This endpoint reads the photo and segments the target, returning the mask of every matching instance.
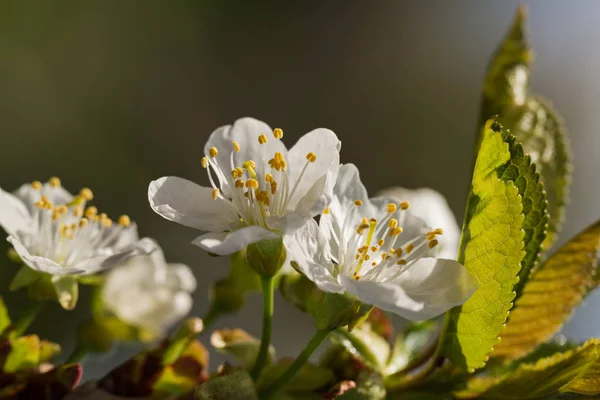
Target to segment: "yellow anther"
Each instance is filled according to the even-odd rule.
[[[330,209],[328,207],[324,209],[322,214],[328,214],[330,213]]]
[[[355,274],[353,278],[358,281],[359,279],[360,281],[360,276],[356,275]]]
[[[235,181],[235,187],[238,188],[243,188],[244,186],[244,181],[239,179]]]
[[[258,189],[259,185],[258,181],[255,179],[248,179],[245,184],[246,187],[249,188],[254,189]]]
[[[42,195],[39,201],[34,203],[35,206],[39,208],[48,209],[46,210],[51,210],[53,207],[52,203],[50,202],[46,196]]]
[[[409,207],[409,202],[403,202],[398,205],[400,209],[405,210],[407,210]]]
[[[393,218],[389,220],[388,225],[389,228],[392,229],[396,228],[398,225],[398,221],[395,219]]]
[[[118,220],[118,224],[123,227],[127,227],[131,225],[131,221],[129,216],[127,215],[121,215]]]
[[[234,141],[232,141],[232,145],[235,152],[238,152],[242,149],[241,148],[238,142]]]
[[[368,254],[364,256],[364,260],[367,261],[371,260],[370,259],[370,254],[369,256]]]
[[[273,177],[270,173],[266,173],[265,176],[265,181],[269,183],[273,181]]]
[[[391,203],[387,205],[387,212],[389,213],[393,213],[397,211],[397,208],[395,204]]]
[[[378,246],[380,247],[384,245],[385,241],[384,239],[380,239],[378,242]]]
[[[61,186],[61,182],[59,178],[57,177],[52,177],[49,179],[49,183],[51,187],[56,188]]]
[[[371,263],[372,267],[375,267],[377,264],[377,262],[373,262]]]
[[[232,170],[231,174],[234,179],[236,179],[241,177],[244,175],[244,171],[242,168],[236,167],[236,168]]]
[[[431,240],[435,239],[436,235],[435,232],[429,232],[428,234],[427,232],[426,238],[427,236],[427,240]]]
[[[438,235],[442,235],[444,231],[442,230],[444,229],[438,228],[433,231],[433,232]]]
[[[62,225],[60,228],[60,233],[61,237],[69,239],[72,239],[73,235],[72,234],[71,228],[68,226]]]
[[[101,220],[102,224],[106,227],[107,227],[107,228],[112,226],[113,221],[109,218],[104,218],[106,219]]]
[[[247,161],[243,163],[243,168],[247,168],[246,169],[250,168],[255,169],[256,167],[256,163],[252,160],[247,160]]]
[[[39,181],[33,181],[31,184],[32,188],[36,190],[40,190],[42,187],[42,183]]]
[[[66,206],[62,205],[55,207],[53,211],[52,219],[55,220],[59,219],[62,216],[67,213],[68,210]]]
[[[273,181],[271,182],[270,183],[271,189],[271,193],[274,195],[276,193],[277,189],[277,182]]]
[[[274,138],[279,139],[281,139],[283,136],[283,130],[279,128],[275,128],[273,131],[273,134]]]
[[[369,228],[369,224],[362,224],[357,227],[356,232],[360,235],[362,235],[363,234],[365,230]]]
[[[428,247],[431,249],[438,245],[438,241],[436,240],[431,240],[430,242],[429,240]]]
[[[214,158],[218,156],[218,151],[216,147],[211,147],[209,150],[209,156],[212,158]]]
[[[361,224],[364,225],[368,225],[369,221],[366,217],[363,217],[361,221]]]
[[[79,222],[79,227],[82,228],[88,225],[88,221],[89,222],[87,218],[82,218]]]
[[[402,248],[398,248],[400,249],[396,249],[394,252],[397,257],[401,257],[403,255],[403,251]]]
[[[391,237],[397,236],[401,234],[403,230],[402,228],[397,226],[389,231],[388,236]]]
[[[376,246],[372,246],[371,249],[372,252],[376,252],[380,249]]]
[[[219,196],[220,191],[218,190],[220,189],[216,188],[212,191],[212,198],[213,200],[217,200]]]
[[[87,201],[91,201],[93,198],[93,192],[88,188],[82,188],[80,191],[79,195],[85,200]]]
[[[98,215],[100,216],[99,217],[101,221],[108,219],[108,217],[106,213],[102,213]]]
[[[208,167],[209,163],[208,158],[206,157],[202,157],[201,162],[202,167],[205,169]]]
[[[314,163],[316,160],[316,156],[313,152],[309,152],[306,156],[306,158],[309,162]]]
[[[406,265],[407,263],[408,262],[404,259],[400,259],[397,263],[397,265]]]
[[[75,217],[79,217],[83,216],[83,208],[81,207],[74,207],[72,212]]]
[[[261,134],[258,136],[258,140],[259,144],[266,144],[268,140],[267,139],[266,135],[262,134]]]
[[[89,206],[85,211],[85,215],[88,219],[89,218],[92,216],[93,216],[97,215],[98,211],[96,207],[94,206]]]
[[[414,248],[414,244],[411,243],[407,245],[405,249],[407,254],[410,254]]]
[[[286,169],[287,165],[282,153],[278,152],[276,152],[274,156],[270,161],[269,159],[269,165],[274,169],[278,171],[283,171]]]
[[[360,206],[364,203],[359,199],[358,199],[354,201],[354,205],[356,206]]]

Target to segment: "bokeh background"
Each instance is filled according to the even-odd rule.
[[[17,1],[0,3],[0,187],[12,191],[23,182],[57,175],[72,192],[85,185],[95,190],[95,203],[111,215],[126,213],[138,222],[142,236],[157,237],[170,261],[187,263],[195,270],[199,283],[193,314],[203,315],[207,307],[207,289],[212,281],[227,274],[227,260],[211,258],[189,242],[199,234],[154,215],[146,201],[149,180],[165,175],[177,175],[206,184],[206,176],[200,165],[204,142],[213,129],[243,116],[254,116],[284,130],[286,143],[292,144],[300,135],[318,126],[333,129],[343,142],[342,161],[357,164],[371,193],[392,185],[411,187],[429,186],[443,193],[460,220],[468,187],[482,79],[488,59],[511,22],[518,1],[300,1],[113,1],[95,2],[69,1]],[[566,121],[571,137],[574,169],[571,199],[561,243],[600,216],[600,145],[598,105],[600,101],[600,1],[524,1],[529,9],[529,27],[536,56],[532,90],[552,100]],[[311,320],[277,297],[274,344],[282,355],[296,355],[313,332]],[[88,297],[84,294],[77,310],[67,313],[52,305],[31,328],[62,344],[67,355],[74,345],[74,328],[87,317]],[[573,340],[600,335],[600,295],[592,295],[563,331]],[[217,327],[239,325],[258,337],[261,323],[261,297],[253,295],[242,314],[218,322]],[[0,291],[16,316],[28,305],[24,293],[6,294],[6,288],[16,267],[0,262]],[[97,376],[135,350],[123,345],[109,354],[86,360],[89,376]]]

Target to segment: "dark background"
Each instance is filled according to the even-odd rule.
[[[87,185],[95,191],[95,203],[111,215],[126,213],[139,223],[141,235],[158,238],[171,262],[185,262],[195,270],[199,283],[193,314],[203,315],[207,306],[207,289],[212,281],[228,273],[226,260],[210,258],[201,249],[188,244],[198,233],[162,219],[151,211],[146,198],[148,182],[163,175],[177,175],[206,184],[206,176],[200,165],[204,142],[213,129],[243,116],[253,116],[283,129],[288,146],[310,129],[325,126],[335,131],[343,142],[342,161],[356,163],[371,193],[392,185],[429,186],[443,193],[458,216],[462,217],[469,177],[482,79],[488,59],[510,24],[518,1],[303,1],[208,1],[17,1],[0,3],[0,187],[11,191],[24,182],[58,175],[71,192]],[[536,54],[532,90],[551,99],[564,118],[571,135],[575,172],[562,242],[599,217],[599,166],[600,49],[599,1],[576,1],[528,1],[530,33]],[[313,332],[311,320],[277,297],[274,344],[282,355],[296,355]],[[62,344],[67,354],[73,346],[75,326],[87,316],[87,298],[84,294],[77,310],[67,313],[52,305],[31,328]],[[592,296],[564,331],[575,340],[600,335],[599,296]],[[238,325],[256,335],[260,335],[261,297],[253,296],[242,314],[220,321],[218,327]],[[27,305],[26,295],[5,293],[15,266],[2,263],[0,293],[6,296],[14,317]],[[133,350],[124,346],[110,354],[85,360],[91,376],[100,373]]]

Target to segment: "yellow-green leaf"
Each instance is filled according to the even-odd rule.
[[[9,316],[8,311],[2,298],[0,296],[0,335],[2,335],[5,330],[11,325],[11,321]]]
[[[502,333],[502,340],[495,348],[493,356],[515,359],[530,352],[553,336],[568,318],[573,310],[592,289],[597,286],[596,279],[596,273],[598,262],[598,251],[600,247],[600,220],[573,238],[550,257],[535,271],[524,288],[522,296],[516,301],[515,306],[511,313],[506,329]]]
[[[259,352],[260,345],[260,341],[241,329],[236,328],[234,329],[223,329],[214,331],[211,337],[211,344],[218,352],[232,356],[244,368],[249,369],[253,367]],[[275,360],[275,349],[269,345],[268,360],[269,365]]]
[[[31,336],[25,336],[12,339],[9,343],[9,351],[2,369],[5,372],[12,373],[24,370],[38,366],[40,359],[40,341],[38,336],[33,335]]]
[[[513,289],[524,256],[523,205],[517,187],[510,181],[502,181],[498,175],[498,169],[504,166],[511,158],[509,147],[498,123],[490,120],[486,124],[480,149],[476,162],[467,206],[458,258],[478,282],[480,286],[470,299],[460,307],[456,307],[447,314],[443,354],[459,367],[469,370],[483,367],[492,349],[497,343],[515,296]]]
[[[530,364],[523,363],[515,370],[498,377],[477,377],[472,379],[467,390],[457,393],[458,397],[471,398],[480,393],[478,398],[487,399],[545,399],[549,396],[559,393],[574,393],[588,395],[595,395],[600,394],[600,341],[592,339],[580,347],[542,359]]]

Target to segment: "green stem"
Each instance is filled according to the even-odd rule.
[[[267,361],[271,339],[272,331],[272,322],[274,310],[274,282],[273,277],[261,277],[263,293],[263,322],[261,344],[254,368],[251,373],[252,378],[256,381],[258,378]]]
[[[17,336],[23,335],[28,328],[35,319],[39,314],[43,308],[46,302],[40,301],[34,301],[15,323],[15,332]]]
[[[70,355],[65,362],[65,364],[68,364],[80,362],[87,354],[89,352],[89,348],[79,343]]]
[[[302,352],[277,380],[260,393],[260,399],[265,400],[267,399],[276,392],[300,370],[309,359],[312,354],[320,345],[329,334],[332,331],[326,330],[318,330],[311,339]]]
[[[207,332],[210,327],[216,322],[221,313],[218,310],[213,304],[208,311],[202,319],[204,326],[204,332]]]

